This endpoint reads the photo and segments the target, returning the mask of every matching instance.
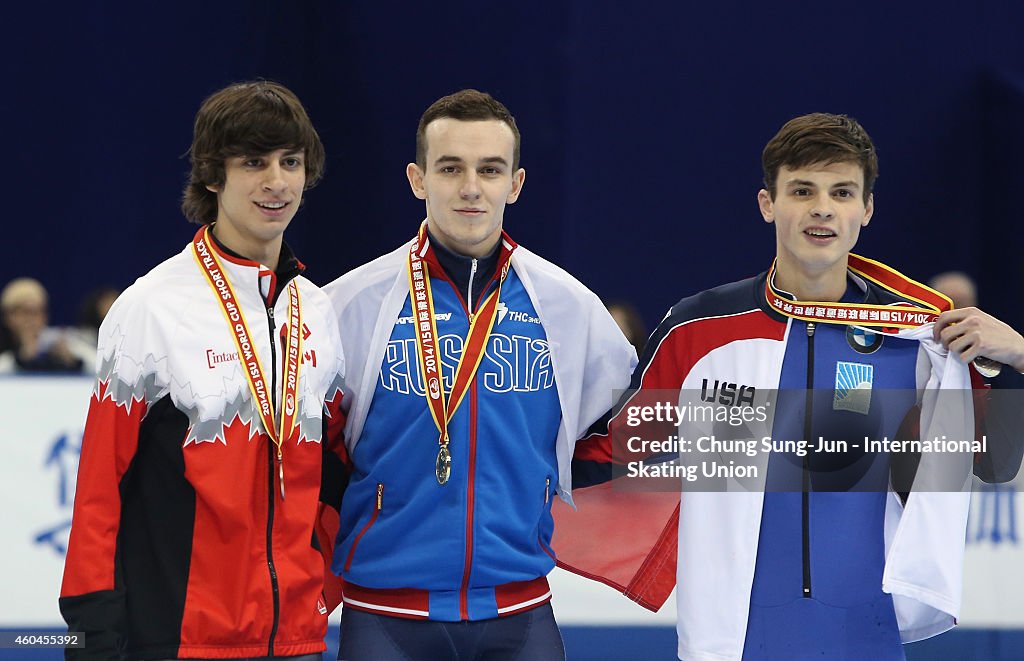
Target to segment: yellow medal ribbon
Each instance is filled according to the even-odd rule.
[[[934,321],[940,313],[953,308],[948,297],[916,281],[881,263],[850,253],[848,264],[849,270],[889,291],[914,302],[900,305],[884,305],[853,303],[793,301],[774,286],[773,281],[777,263],[773,262],[766,281],[765,297],[769,306],[782,315],[806,321],[878,328],[879,332],[894,334],[901,329],[915,328]]]
[[[193,242],[193,255],[218,301],[233,338],[250,390],[257,405],[257,411],[269,436],[277,448],[281,498],[285,496],[283,465],[283,442],[292,436],[297,424],[298,412],[298,382],[301,359],[302,331],[301,308],[298,288],[293,278],[288,285],[288,330],[284,355],[285,370],[282,385],[282,400],[281,415],[275,425],[275,413],[262,364],[252,342],[249,327],[221,262],[209,241],[209,226],[197,232]]]
[[[414,324],[418,360],[424,385],[427,404],[439,433],[439,450],[435,464],[435,474],[439,484],[446,484],[451,474],[451,455],[448,448],[449,442],[448,425],[462,402],[481,362],[496,317],[501,288],[511,266],[510,257],[516,246],[503,237],[502,250],[498,263],[500,274],[495,290],[487,297],[476,314],[470,313],[470,326],[462,354],[457,365],[451,391],[446,399],[440,368],[440,358],[437,346],[438,338],[428,264],[423,259],[426,246],[426,226],[424,222],[410,248],[407,269],[409,281],[410,301]],[[467,301],[467,307],[472,305],[472,301]]]

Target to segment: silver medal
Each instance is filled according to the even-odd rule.
[[[445,485],[450,478],[451,470],[451,456],[447,444],[442,444],[437,455],[435,466],[435,474],[439,485]]]

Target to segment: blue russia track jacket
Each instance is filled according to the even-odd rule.
[[[450,424],[451,480],[441,486],[434,475],[439,433],[426,403],[417,355],[406,265],[408,245],[357,270],[325,288],[343,325],[343,346],[356,357],[346,385],[352,397],[345,436],[353,469],[341,508],[341,523],[332,570],[345,578],[345,606],[398,617],[452,621],[489,619],[535,607],[551,599],[545,576],[556,564],[549,546],[553,526],[550,510],[554,495],[569,499],[572,449],[577,438],[612,404],[613,389],[625,387],[636,356],[597,298],[563,271],[503,238],[504,250],[512,250],[512,267],[503,285],[497,314],[478,372]],[[428,241],[422,257],[428,265],[434,299],[442,380],[448,393],[469,327],[469,313],[496,285],[495,277],[473,293],[470,305],[446,275]]]

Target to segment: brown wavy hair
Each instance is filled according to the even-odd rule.
[[[195,118],[193,141],[189,151],[191,172],[183,193],[181,209],[190,221],[200,224],[210,224],[216,220],[218,208],[217,194],[209,190],[207,186],[220,187],[225,183],[225,162],[228,158],[246,155],[261,155],[280,149],[303,150],[306,177],[305,190],[315,187],[323,174],[325,162],[325,152],[320,139],[299,99],[287,88],[275,82],[260,80],[233,84],[210,95],[202,104]]]

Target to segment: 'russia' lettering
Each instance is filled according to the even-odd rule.
[[[554,387],[554,375],[547,341],[524,336],[492,334],[488,340],[479,373],[483,387],[492,392],[532,392]],[[414,338],[390,341],[386,347],[379,378],[381,386],[390,391],[425,396],[419,369]],[[436,354],[425,350],[425,360],[431,373],[437,372],[437,361],[440,360],[440,372],[446,392],[451,390],[456,369],[464,348],[464,339],[455,333],[440,336]]]

